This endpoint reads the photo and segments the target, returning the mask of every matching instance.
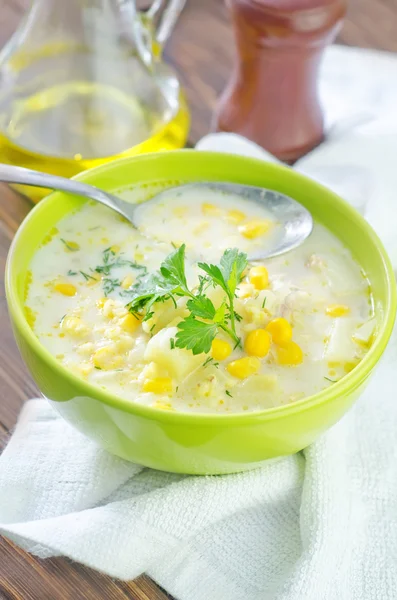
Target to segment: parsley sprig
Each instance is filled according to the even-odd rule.
[[[232,331],[235,333],[235,320],[239,318],[234,309],[234,305],[235,291],[241,280],[243,273],[246,268],[248,263],[246,254],[241,252],[234,248],[226,250],[221,258],[219,266],[205,263],[198,263],[199,267],[208,274],[214,287],[217,285],[223,289],[227,297],[227,307],[229,312],[226,316],[229,318]]]
[[[240,339],[236,332],[236,321],[240,319],[234,308],[235,291],[241,280],[244,271],[247,265],[247,255],[235,249],[229,249],[224,252],[219,265],[203,263],[198,263],[199,268],[207,275],[199,275],[199,286],[194,290],[189,289],[185,272],[185,245],[182,246],[167,256],[161,265],[159,271],[142,277],[130,290],[132,298],[126,307],[134,314],[139,313],[144,315],[144,320],[150,319],[153,314],[153,307],[155,303],[171,299],[176,306],[175,297],[188,297],[187,308],[190,314],[177,325],[178,331],[175,337],[174,347],[190,349],[195,354],[206,353],[210,351],[212,342],[220,329],[228,334],[236,346],[240,344]],[[205,293],[209,286],[220,287],[225,293],[225,299],[217,309],[211,300]]]

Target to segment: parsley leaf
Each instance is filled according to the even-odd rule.
[[[224,322],[225,318],[226,308],[226,304],[223,302],[219,308],[217,309],[213,318],[213,320],[217,323],[219,323]]]
[[[217,323],[208,323],[198,320],[192,315],[191,315],[178,324],[178,331],[175,337],[175,345],[179,348],[186,348],[192,350],[193,354],[207,353],[210,351],[212,342],[217,334],[218,328]]]
[[[235,291],[241,280],[244,271],[248,264],[247,255],[235,248],[231,249],[227,249],[224,253],[220,261],[223,277],[226,282],[228,289],[228,293],[234,296]]]
[[[140,312],[144,307],[149,312],[152,305],[159,300],[168,296],[175,290],[175,284],[169,281],[157,272],[143,277],[134,285],[130,289],[132,297],[126,308],[131,312]]]
[[[197,294],[195,295],[202,296],[205,290],[210,284],[211,283],[208,277],[203,276],[199,274],[198,276],[199,280],[199,285],[197,289]]]
[[[185,272],[185,244],[182,244],[179,248],[166,257],[166,258],[161,265],[160,270],[161,275],[175,286],[180,286],[185,292],[188,289]]]
[[[219,285],[226,293],[229,297],[234,296],[235,291],[241,280],[244,271],[248,264],[247,255],[235,248],[225,250],[220,262],[220,266],[206,263],[198,263],[198,266],[209,275],[215,285]]]
[[[203,295],[199,295],[191,299],[187,303],[187,307],[194,316],[199,317],[206,319],[213,320],[217,312],[211,300],[207,297]]]
[[[240,320],[240,316],[234,311],[234,305],[235,291],[241,280],[244,271],[248,264],[247,255],[235,248],[226,250],[221,258],[219,266],[200,262],[198,266],[208,275],[214,286],[219,285],[225,292],[228,299],[228,303],[227,307],[229,311],[227,317],[230,322],[230,330],[225,324],[221,325],[222,329],[228,333],[234,340],[238,346],[240,341],[237,335],[235,326],[236,320]]]
[[[145,307],[146,311],[145,321],[149,318],[148,315],[154,303],[171,298],[177,308],[173,294],[182,296],[186,295],[194,299],[194,295],[188,289],[185,273],[185,245],[183,245],[169,255],[162,263],[158,272],[141,277],[137,283],[130,288],[129,293],[133,296],[127,306],[129,312],[141,312]]]
[[[221,287],[228,294],[227,286],[226,282],[220,269],[217,265],[208,264],[199,262],[198,267],[208,274],[214,286],[217,285]]]

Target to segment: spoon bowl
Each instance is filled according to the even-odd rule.
[[[200,183],[180,185],[172,189],[176,192],[192,186],[209,189],[223,193],[237,195],[249,202],[253,202],[262,206],[281,227],[281,233],[274,242],[272,246],[264,248],[248,258],[251,262],[273,257],[287,252],[301,245],[313,230],[313,219],[311,213],[297,201],[280,192],[259,187],[232,183],[214,182],[200,182]],[[136,229],[135,217],[138,205],[124,201],[114,195],[104,191],[97,187],[77,181],[24,168],[0,163],[0,181],[9,183],[48,188],[78,195],[97,201],[120,214]],[[154,201],[158,197],[156,195],[146,202]]]

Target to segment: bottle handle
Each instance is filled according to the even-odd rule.
[[[148,11],[144,13],[137,11],[135,22],[135,29],[134,33],[138,51],[143,61],[148,68],[153,68],[153,64],[160,53],[162,47],[170,35],[186,3],[186,0],[154,0]]]

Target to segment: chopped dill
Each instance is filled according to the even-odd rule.
[[[121,281],[117,279],[112,279],[107,277],[103,279],[103,285],[104,295],[107,296],[112,292],[118,287],[121,285]]]
[[[202,366],[204,368],[209,364],[214,361],[212,357],[207,357],[207,358],[204,362]]]
[[[206,361],[205,361],[202,366],[204,369],[207,365],[212,364],[212,366],[216,367],[217,369],[219,366],[219,362],[215,362],[213,358],[211,357],[207,357]]]
[[[92,276],[88,274],[83,271],[79,270],[81,271],[79,271],[82,276],[83,276],[86,281],[91,280],[96,281],[95,277],[92,277]]]

